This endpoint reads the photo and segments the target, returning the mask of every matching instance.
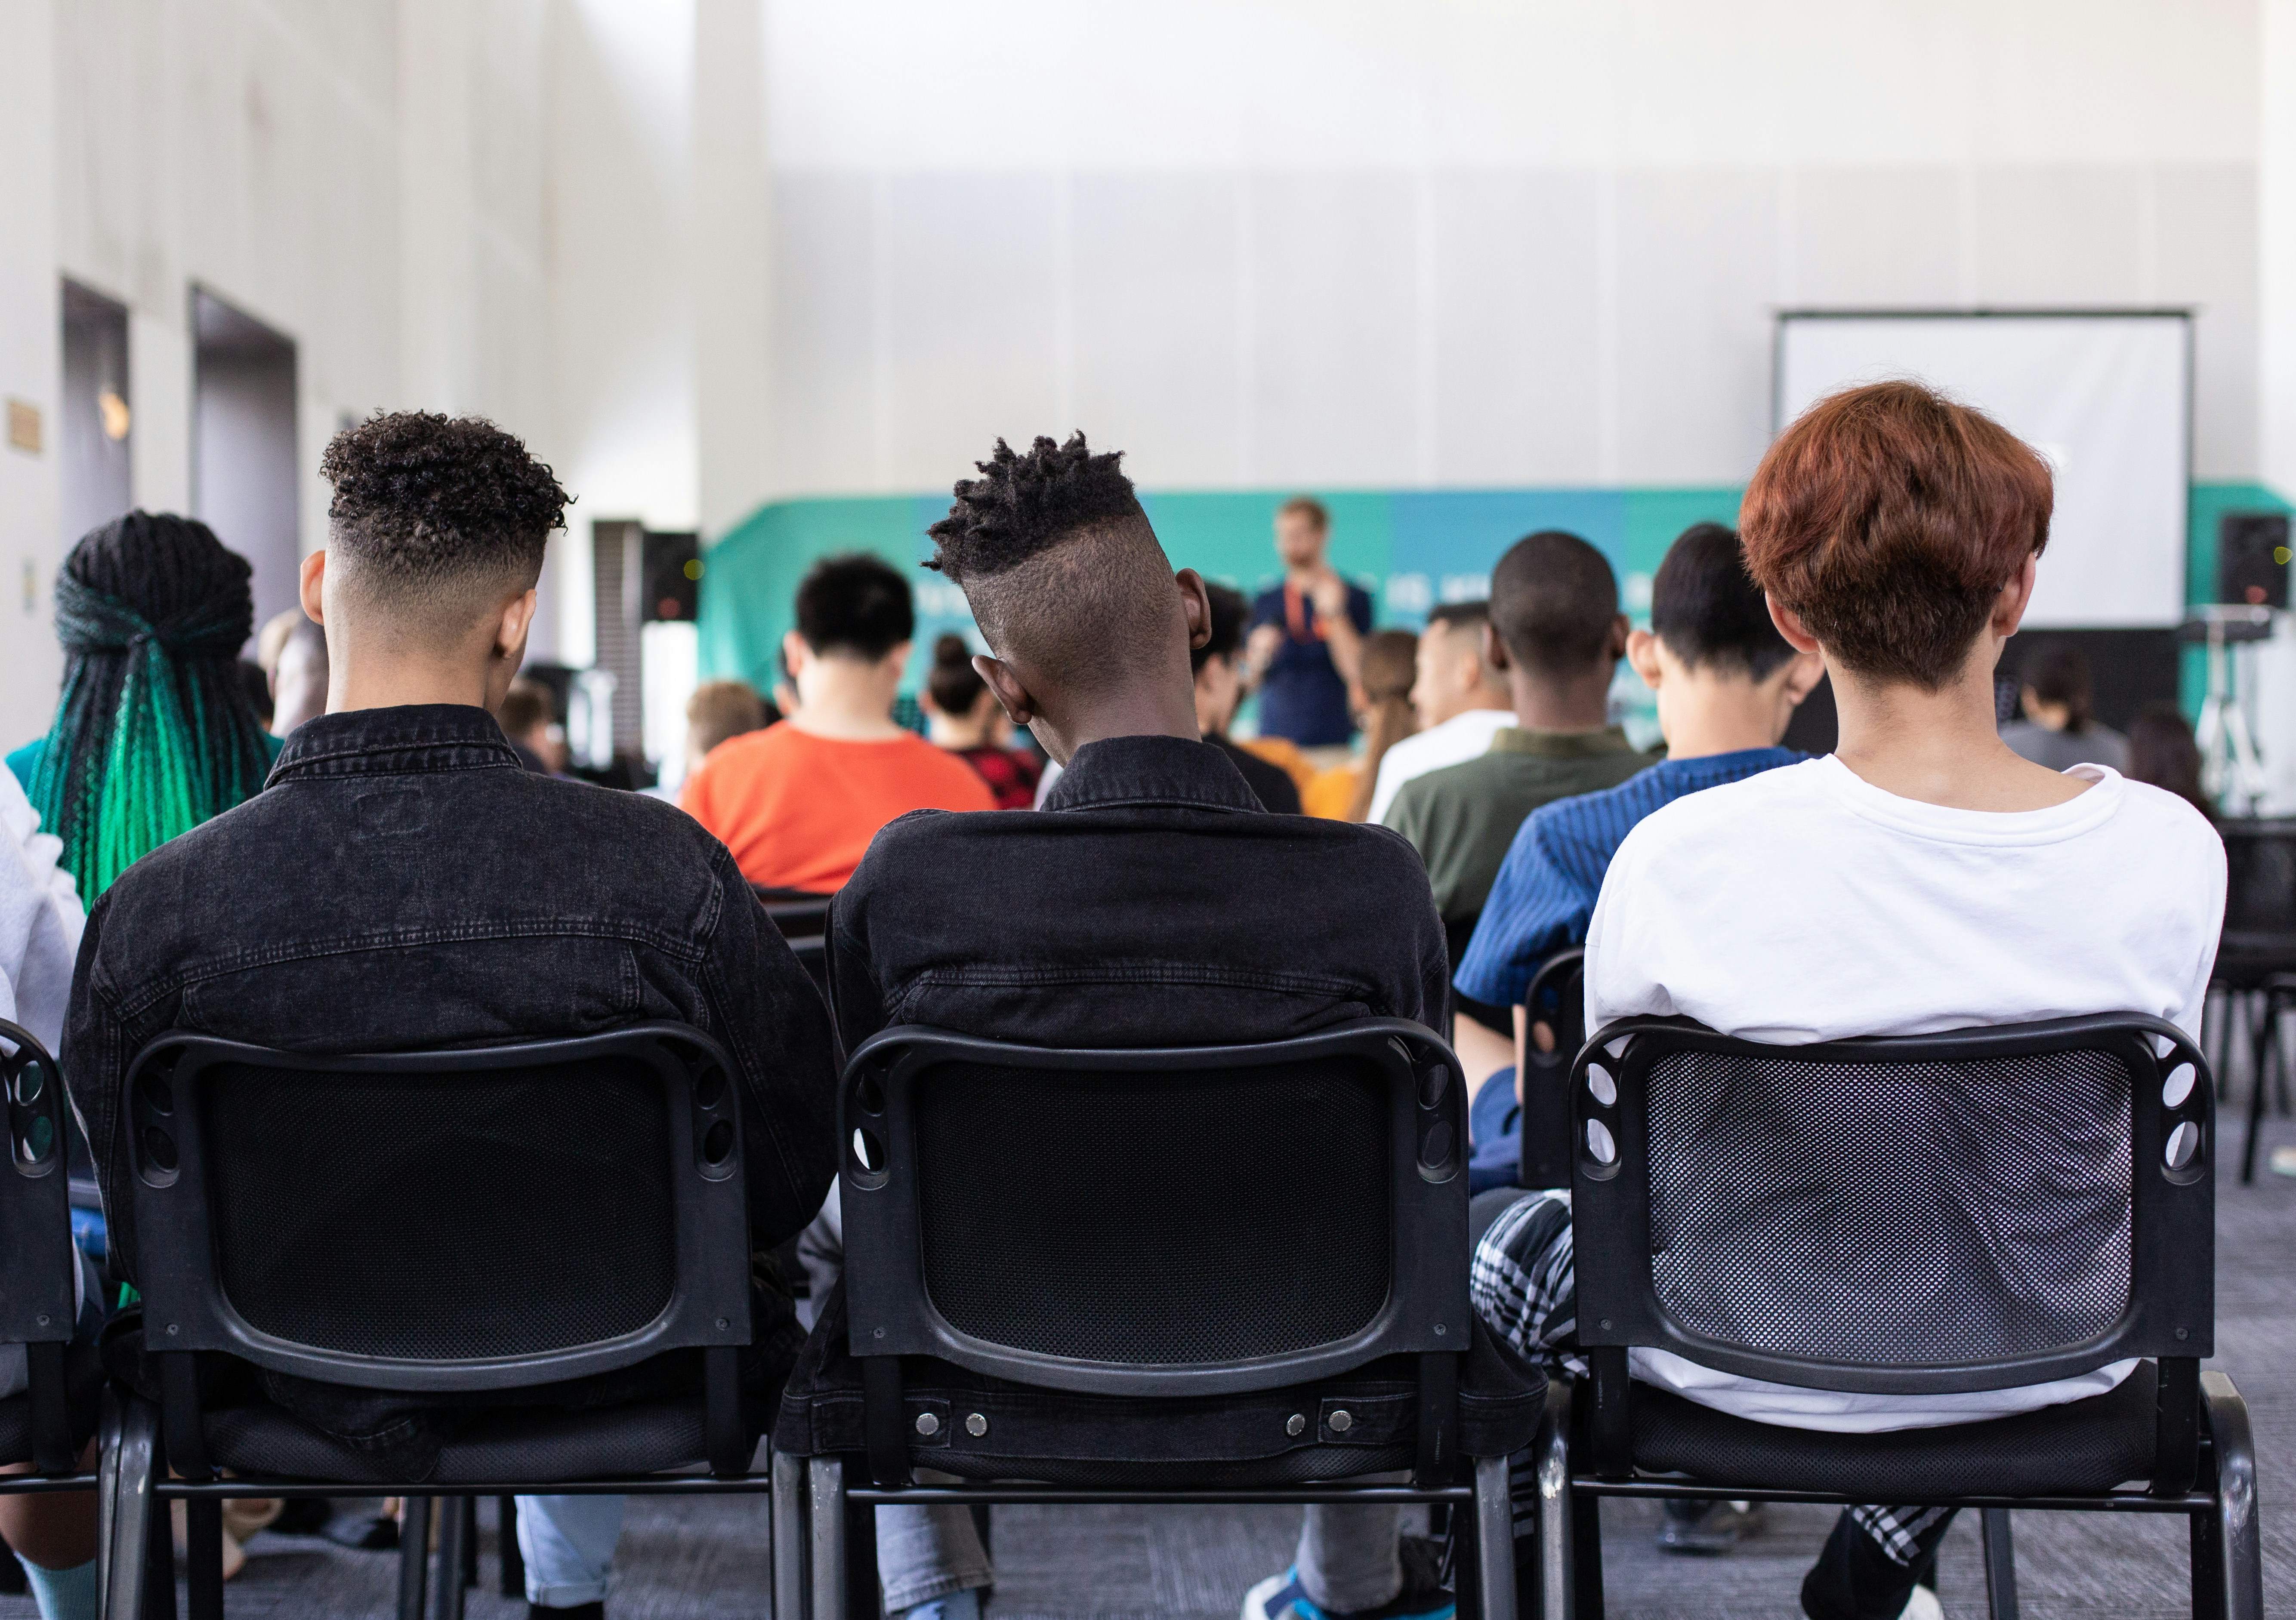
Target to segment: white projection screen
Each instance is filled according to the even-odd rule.
[[[2044,454],[2056,471],[2054,515],[2027,626],[2061,628],[2165,627],[2183,618],[2189,484],[2190,321],[2183,312],[2114,314],[1796,314],[1778,317],[1775,380],[1776,425],[1783,427],[1816,400],[1849,385],[1893,378],[1916,378],[1985,411]]]

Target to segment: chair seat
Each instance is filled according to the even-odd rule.
[[[239,1474],[283,1476],[358,1484],[545,1482],[636,1476],[698,1464],[707,1454],[703,1414],[700,1401],[669,1401],[598,1409],[512,1411],[482,1416],[439,1448],[435,1469],[421,1482],[406,1482],[374,1455],[335,1440],[275,1405],[227,1407],[207,1413],[205,1430],[212,1458],[218,1466]]]
[[[1845,1435],[1786,1428],[1727,1415],[1638,1383],[1632,1392],[1635,1464],[1642,1473],[1685,1476],[1718,1485],[1840,1493],[1878,1503],[1969,1493],[2031,1495],[2095,1493],[2151,1477],[2154,1460],[2156,1368],[2145,1361],[2119,1386],[2099,1396],[1980,1423],[1866,1435]]]
[[[1350,1477],[1410,1468],[1416,1454],[1417,1370],[1409,1358],[1390,1358],[1310,1386],[1224,1396],[1177,1399],[1098,1395],[1034,1387],[980,1375],[934,1358],[909,1357],[904,1360],[905,1430],[914,1464],[972,1479],[1025,1479],[1070,1485],[1268,1485]],[[862,1368],[849,1354],[842,1281],[831,1291],[783,1394],[774,1435],[776,1450],[800,1456],[858,1453],[865,1450]],[[1545,1400],[1545,1376],[1477,1325],[1460,1373],[1458,1451],[1468,1456],[1505,1456],[1530,1444]],[[918,1436],[916,1419],[932,1413],[931,1436]],[[1329,1420],[1341,1411],[1348,1415],[1343,1433]]]

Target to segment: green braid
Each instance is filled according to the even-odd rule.
[[[252,624],[247,565],[195,521],[136,512],[90,535],[74,552],[56,581],[58,636],[71,657],[59,705],[28,794],[45,825],[65,845],[61,861],[91,902],[143,855],[259,791],[269,760],[258,722],[236,677],[235,655]]]

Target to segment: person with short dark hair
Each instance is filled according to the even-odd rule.
[[[1210,584],[1205,585],[1211,627],[1205,642],[1191,650],[1198,724],[1203,739],[1223,749],[1265,808],[1276,814],[1299,814],[1302,810],[1300,791],[1289,772],[1233,741],[1226,733],[1243,697],[1242,647],[1253,609],[1242,593],[1227,586]]]
[[[2217,813],[2203,787],[2203,761],[2191,726],[2176,702],[2158,699],[2141,708],[2127,733],[2128,760],[2124,773],[2132,781],[2146,783],[2173,794],[2213,820]]]
[[[1641,820],[1613,855],[1586,937],[1587,1024],[1591,1032],[1623,1017],[1675,1016],[1758,1042],[1800,1044],[2127,1010],[2167,1019],[2197,1038],[2224,912],[2226,855],[2212,828],[2186,803],[2090,761],[2053,773],[2013,753],[1995,732],[1995,670],[2031,597],[2054,498],[2048,462],[1988,417],[1912,381],[1857,387],[1818,402],[1778,437],[1756,470],[1741,508],[1746,563],[1784,641],[1826,663],[1841,716],[1837,752],[1680,797]],[[2105,1394],[2136,1366],[2127,1360],[2043,1384],[1945,1395],[1855,1394],[1775,1385],[1719,1371],[1666,1349],[1636,1350],[1636,1377],[1725,1414],[1786,1427],[1860,1434],[1977,1422]],[[1478,1248],[1472,1281],[1485,1324],[1551,1365],[1579,1366],[1568,1195],[1532,1192],[1496,1218]],[[1800,1594],[1811,1620],[1935,1620],[1934,1563],[1950,1510],[1871,1504],[1845,1511]],[[2014,1224],[1989,1240],[2098,1297],[2128,1286],[2126,1249],[2066,1238],[2126,1227],[2128,1179],[2084,1163],[2030,1165]],[[1809,1202],[1759,1176],[1671,1234],[1680,1250],[1804,1242]],[[1982,1094],[1945,1128],[1980,1141],[2060,1098]],[[1927,1296],[1842,1276],[1862,1306],[1915,1329]],[[1822,1114],[1775,1119],[1785,1141],[1843,1127]],[[1734,1306],[1749,1321],[1796,1305],[1748,1297]],[[2127,1139],[2127,1114],[2095,1123]]]
[[[1262,736],[1284,739],[1304,749],[1345,745],[1354,729],[1348,702],[1349,683],[1355,678],[1364,637],[1371,629],[1374,606],[1367,591],[1340,576],[1327,560],[1331,515],[1321,501],[1301,495],[1283,502],[1275,517],[1275,547],[1284,569],[1283,580],[1253,602],[1247,649],[1248,676],[1259,691],[1259,730]]]
[[[927,716],[929,740],[969,764],[990,789],[998,809],[1030,808],[1035,801],[1044,765],[1034,752],[1010,747],[1011,724],[972,662],[972,648],[964,636],[951,633],[941,635],[935,643],[933,663],[919,700]]]
[[[136,1052],[168,1030],[320,1053],[419,1050],[586,1035],[657,1018],[705,1028],[727,1047],[738,1072],[751,1234],[762,1253],[796,1233],[817,1208],[835,1171],[832,1035],[818,994],[720,843],[668,805],[524,771],[494,716],[523,657],[545,548],[569,499],[553,474],[507,431],[478,419],[401,412],[338,433],[320,463],[333,489],[326,545],[302,563],[301,603],[329,639],[332,708],[289,738],[265,792],[164,844],[114,881],[90,913],[60,1056],[103,1192],[111,1268],[133,1283],[142,1266],[121,1083]],[[258,1382],[218,1356],[212,1411],[254,1403],[419,1480],[481,1400],[350,1389],[266,1373]],[[621,1512],[619,1498],[525,1497],[518,1522],[532,1614],[599,1616]],[[791,1301],[769,1266],[758,1269],[743,1378],[753,1411],[767,1411],[803,1341]],[[520,1391],[520,1403],[578,1405],[699,1395],[693,1357],[656,1357],[595,1383]],[[342,1207],[306,1211],[314,1223],[375,1219],[373,1189],[344,1188]],[[487,1153],[487,1140],[439,1125],[442,1155]],[[142,1368],[140,1326],[119,1338],[114,1364]]]
[[[996,807],[988,788],[970,766],[898,724],[892,716],[914,628],[911,591],[902,574],[873,554],[852,553],[822,559],[805,576],[795,596],[796,626],[783,638],[782,651],[798,691],[799,708],[789,719],[721,744],[686,781],[682,806],[727,845],[750,882],[770,888],[828,895],[844,885],[882,826],[914,809],[985,810]]]
[[[2088,659],[2078,644],[2065,638],[2046,639],[2026,654],[2021,672],[2020,700],[2024,717],[2001,726],[2001,740],[2021,757],[2050,769],[2061,771],[2080,763],[2095,763],[2126,772],[2129,743],[2120,732],[2095,721],[2092,672]]]
[[[1480,757],[1498,732],[1516,723],[1505,677],[1485,656],[1485,629],[1488,623],[1488,601],[1480,600],[1441,604],[1431,611],[1414,650],[1415,667],[1410,696],[1419,729],[1399,740],[1382,756],[1365,819],[1381,822],[1403,784],[1423,774]]]
[[[973,661],[1005,710],[1066,767],[1038,812],[968,815],[916,813],[887,826],[832,906],[827,954],[840,1035],[849,1051],[891,1023],[924,1024],[1029,1045],[1112,1047],[1255,1043],[1299,1035],[1369,1014],[1438,1026],[1446,993],[1444,944],[1422,869],[1406,841],[1382,829],[1267,812],[1226,752],[1201,739],[1191,656],[1214,631],[1210,592],[1193,569],[1174,570],[1114,454],[1094,454],[1081,434],[1015,453],[1001,441],[933,529],[936,569],[964,592],[990,651]],[[1393,1508],[1352,1508],[1317,1517],[1294,1575],[1265,1582],[1252,1600],[1265,1620],[1325,1615],[1445,1617],[1453,1608],[1420,1560],[1398,1558]],[[888,1613],[950,1595],[948,1620],[965,1620],[989,1574],[963,1510],[947,1512],[931,1555],[890,1567],[881,1508],[880,1557]],[[1284,1197],[1282,1188],[1175,1188],[1179,1198]]]

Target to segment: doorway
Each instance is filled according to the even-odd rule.
[[[133,503],[130,433],[127,311],[124,306],[67,279],[62,284],[62,392],[57,426],[62,538],[67,549],[89,532],[127,512]]]
[[[192,487],[193,511],[227,546],[250,562],[257,627],[299,601],[299,520],[297,478],[296,349],[291,340],[203,289],[193,290],[194,360]]]

